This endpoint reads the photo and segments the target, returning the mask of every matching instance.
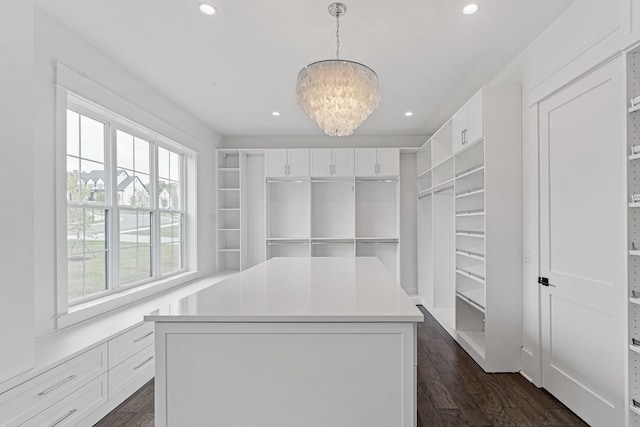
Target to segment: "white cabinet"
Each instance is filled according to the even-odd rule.
[[[380,148],[378,149],[368,148],[366,149],[356,149],[355,155],[356,161],[356,175],[360,177],[391,176],[398,176],[399,172],[399,149],[391,148]]]
[[[316,177],[350,177],[354,176],[354,149],[314,149],[310,151],[311,171],[311,176]]]
[[[453,152],[454,154],[466,146],[473,144],[483,137],[484,133],[484,91],[480,90],[455,114],[452,121],[453,125]]]
[[[274,178],[289,177],[302,177],[309,176],[309,149],[274,149],[272,150],[266,150],[265,160],[266,164],[265,169],[265,173],[266,177]]]

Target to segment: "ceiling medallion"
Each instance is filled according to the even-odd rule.
[[[318,61],[308,65],[301,70],[298,75],[296,91],[298,104],[306,113],[328,136],[349,136],[357,129],[378,106],[380,101],[380,92],[377,74],[370,68],[357,62],[340,59],[340,41],[339,37],[340,25],[340,17],[346,15],[347,7],[341,3],[333,3],[328,7],[330,15],[336,18],[336,59]]]

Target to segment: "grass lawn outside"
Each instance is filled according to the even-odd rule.
[[[69,301],[103,292],[107,290],[106,268],[108,252],[105,248],[105,241],[95,240],[73,240],[68,240],[68,295]],[[122,286],[150,278],[151,272],[150,245],[123,241],[120,244],[120,282]],[[160,250],[161,254],[160,269],[161,274],[167,274],[180,268],[180,242],[169,241],[161,244]]]

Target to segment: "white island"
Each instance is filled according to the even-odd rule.
[[[179,301],[170,313],[149,315],[145,319],[156,322],[156,397],[155,421],[157,427],[208,426],[235,427],[261,426],[289,427],[407,427],[416,425],[416,325],[424,317],[377,258],[274,258]]]

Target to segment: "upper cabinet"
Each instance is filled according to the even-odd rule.
[[[355,152],[356,175],[360,177],[395,176],[399,176],[399,149],[395,148],[367,148],[365,149],[356,149]]]
[[[466,146],[472,144],[480,139],[484,136],[484,129],[483,125],[484,121],[484,92],[482,88],[455,114],[452,120],[453,134],[453,152],[454,154]]]
[[[265,151],[265,173],[266,177],[271,178],[302,177],[309,176],[309,149],[272,149]]]
[[[311,171],[311,176],[316,177],[354,177],[354,149],[313,149],[310,151]]]

